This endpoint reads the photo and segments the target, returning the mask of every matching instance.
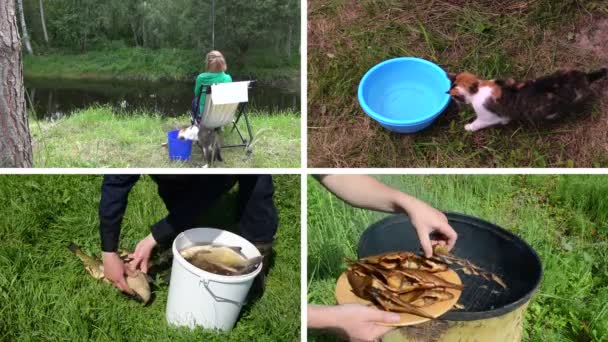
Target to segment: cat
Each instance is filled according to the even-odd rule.
[[[190,126],[179,130],[178,135],[178,139],[186,140],[190,140],[197,141],[198,139],[199,127],[196,125],[192,125]]]
[[[501,80],[484,80],[466,71],[458,74],[449,73],[449,77],[452,82],[452,88],[447,92],[456,102],[471,104],[476,113],[476,119],[465,126],[465,130],[474,132],[487,127],[499,124],[506,125],[512,120],[529,119],[527,120],[553,119],[561,115],[569,114],[581,110],[591,97],[593,93],[589,84],[608,75],[608,67],[587,73],[577,70],[561,70],[549,75],[533,80],[518,82],[513,79]]]
[[[203,159],[205,160],[206,164],[204,168],[211,166],[213,166],[214,161],[217,160],[223,162],[221,154],[221,143],[220,138],[218,132],[214,129],[201,126],[198,132],[198,143],[202,150],[203,154]]]

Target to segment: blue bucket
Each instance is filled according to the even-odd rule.
[[[435,64],[423,59],[411,57],[402,57],[384,61],[371,68],[363,77],[358,87],[358,100],[365,113],[387,129],[401,133],[411,133],[419,131],[429,126],[446,108],[450,100],[450,95],[446,93],[450,88],[451,83],[445,71]]]
[[[168,151],[170,160],[177,160],[186,161],[190,159],[192,147],[192,141],[185,139],[179,139],[178,136],[179,130],[174,130],[167,133],[168,143]]]

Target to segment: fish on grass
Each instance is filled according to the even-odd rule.
[[[150,285],[149,284],[150,280],[146,274],[136,269],[132,274],[126,276],[126,280],[129,287],[134,291],[134,295],[128,296],[135,299],[140,302],[147,304],[150,299],[151,295]],[[79,246],[73,243],[70,243],[67,248],[78,257],[83,263],[85,270],[94,278],[98,280],[102,280],[110,284],[110,281],[104,277],[104,269],[102,261],[95,257],[90,256],[84,253]],[[128,252],[123,250],[120,254],[121,259],[125,260],[127,258]]]
[[[213,245],[197,245],[180,250],[181,256],[193,265],[203,270],[214,273],[224,275],[239,275],[251,273],[255,270],[262,261],[262,256],[258,256],[253,258],[246,258],[241,252],[241,247],[236,247]]]

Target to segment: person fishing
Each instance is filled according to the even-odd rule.
[[[446,216],[440,211],[430,206],[424,202],[380,182],[371,176],[361,175],[315,175],[314,177],[328,190],[347,203],[353,206],[366,209],[390,213],[402,213],[407,214],[415,229],[423,251],[426,257],[431,257],[433,253],[433,246],[437,244],[444,245],[449,251],[453,248],[457,239],[457,234],[449,224]],[[382,323],[394,323],[400,321],[400,315],[357,304],[349,304],[330,306],[308,304],[307,308],[308,314],[308,328],[333,330],[351,340],[360,341],[373,341],[394,328],[382,325]]]
[[[226,73],[227,69],[227,65],[223,55],[220,51],[212,50],[206,56],[206,71],[198,75],[195,82],[194,93],[195,97],[192,103],[192,124],[199,124],[201,120],[205,105],[206,93],[208,86],[215,84],[222,83],[232,82],[232,79],[230,75]]]
[[[100,230],[104,275],[114,286],[127,293],[132,293],[126,282],[125,276],[129,270],[138,269],[147,274],[152,251],[156,248],[163,250],[170,248],[175,237],[180,233],[196,226],[204,211],[210,207],[226,194],[238,183],[237,204],[237,215],[240,235],[254,244],[263,256],[263,269],[253,282],[252,291],[256,296],[262,293],[272,251],[274,237],[278,227],[278,214],[273,200],[274,188],[272,177],[268,175],[154,175],[150,176],[157,185],[159,195],[163,200],[168,211],[168,215],[153,225],[149,234],[137,244],[129,263],[125,264],[118,253],[121,225],[127,206],[129,192],[140,178],[140,175],[105,175],[101,188],[101,197],[99,206]]]

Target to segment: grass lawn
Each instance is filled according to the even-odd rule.
[[[30,120],[30,127],[34,148],[34,167],[199,167],[204,165],[201,149],[197,145],[193,145],[191,162],[169,161],[166,147],[161,147],[161,143],[166,142],[166,132],[189,125],[191,119],[185,115],[177,118],[165,118],[148,113],[137,113],[129,116],[116,113],[109,107],[93,107],[73,113],[55,122]],[[263,168],[300,167],[300,115],[293,113],[282,113],[270,115],[255,112],[249,114],[254,136],[253,153],[246,161],[244,148],[231,148],[221,151],[225,162],[216,164],[217,167]],[[225,143],[237,143],[239,139],[237,132],[231,132],[228,126],[223,135]],[[238,123],[243,132],[247,132],[243,121]]]
[[[109,285],[95,280],[87,274],[81,263],[66,247],[69,242],[78,243],[88,253],[101,254],[98,227],[98,205],[102,176],[60,175],[31,176],[27,175],[0,176],[0,197],[5,200],[0,213],[0,341],[23,341],[56,340],[129,341],[155,340],[162,341],[299,341],[300,335],[300,179],[298,175],[275,176],[275,200],[279,213],[280,224],[275,245],[276,257],[268,277],[266,290],[262,298],[244,307],[233,331],[229,334],[170,327],[164,317],[169,286],[158,277],[156,281],[155,299],[146,307],[125,297]],[[149,226],[167,214],[153,181],[146,176],[138,182],[131,193],[129,204],[122,228],[121,246],[133,250],[137,242],[149,233]],[[205,214],[204,226],[226,227],[234,224],[227,213],[233,212],[236,194],[234,190]]]
[[[540,289],[533,297],[525,316],[524,327],[524,341],[605,341],[608,336],[608,269],[606,262],[608,255],[608,203],[604,200],[608,189],[608,176],[551,175],[547,176],[468,176],[464,175],[432,176],[395,176],[380,176],[382,181],[419,198],[442,210],[472,215],[497,224],[515,233],[529,243],[541,257],[544,273]],[[335,304],[335,280],[346,267],[342,257],[356,258],[356,249],[360,235],[368,226],[387,215],[350,207],[332,195],[309,176],[308,198],[308,302],[318,304]],[[332,340],[331,336],[309,331],[310,340]]]
[[[530,79],[569,67],[591,70],[608,65],[608,4],[604,1],[540,0],[504,3],[491,1],[428,1],[424,0],[398,1],[311,0],[308,7],[309,21],[308,29],[309,165],[317,167],[604,167],[608,164],[608,81],[604,80],[594,85],[599,98],[590,112],[547,123],[513,123],[504,127],[490,128],[472,134],[464,131],[464,125],[474,120],[474,112],[467,106],[444,112],[432,126],[417,134],[403,135],[389,132],[364,114],[357,101],[357,87],[365,72],[383,60],[404,56],[416,56],[432,61],[451,72],[469,71],[488,79],[513,77],[517,79]]]

